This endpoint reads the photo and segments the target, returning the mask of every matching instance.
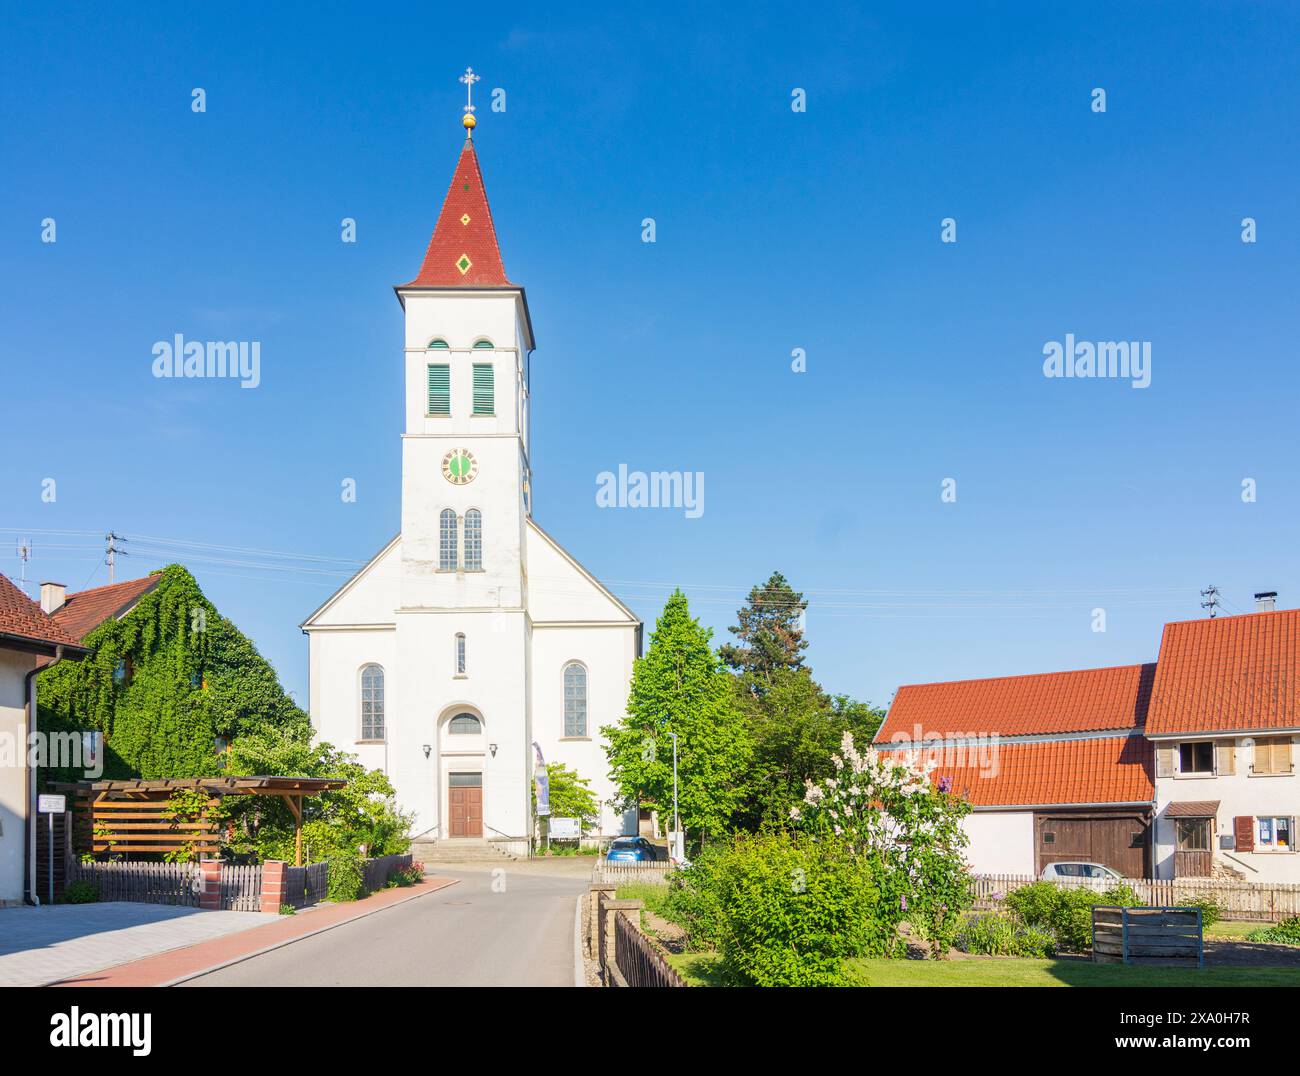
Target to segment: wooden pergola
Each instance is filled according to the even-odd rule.
[[[92,826],[89,843],[93,852],[140,852],[161,853],[184,850],[200,855],[218,852],[218,834],[210,822],[177,822],[165,816],[172,793],[182,790],[207,791],[213,798],[234,795],[278,796],[286,803],[295,821],[295,866],[302,866],[303,798],[346,787],[347,780],[274,776],[233,776],[229,777],[85,781],[53,785],[56,791],[72,793]],[[219,799],[211,798],[208,805],[215,805]]]

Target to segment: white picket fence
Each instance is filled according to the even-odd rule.
[[[1197,898],[1212,897],[1222,911],[1223,918],[1230,920],[1274,922],[1300,915],[1300,883],[1256,883],[1217,879],[1186,878],[1170,880],[1124,879],[1143,903],[1150,906],[1179,906]],[[973,876],[977,909],[989,910],[998,906],[1009,892],[1040,880],[1029,875],[985,874]],[[1109,886],[1091,879],[1059,879],[1051,883],[1068,888],[1084,888],[1100,891]]]
[[[635,863],[629,862],[607,863],[603,856],[597,858],[593,868],[592,881],[598,883],[647,882],[653,884],[667,884],[668,874],[673,870],[673,865],[666,861],[644,862]]]

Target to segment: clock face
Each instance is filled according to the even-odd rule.
[[[469,483],[476,477],[478,469],[478,463],[470,452],[464,449],[453,449],[445,455],[442,465],[442,471],[445,479],[453,484],[462,485]]]

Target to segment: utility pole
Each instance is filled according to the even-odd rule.
[[[108,567],[109,585],[115,581],[115,559],[117,554],[127,555],[126,551],[117,549],[116,543],[127,540],[111,531],[106,536],[106,557],[105,562]]]
[[[1202,608],[1208,610],[1208,614],[1211,619],[1216,617],[1219,604],[1219,591],[1216,586],[1211,585],[1205,589],[1200,591],[1201,596],[1204,600],[1200,604]]]

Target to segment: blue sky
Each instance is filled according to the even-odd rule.
[[[0,201],[0,316],[7,404],[0,483],[0,571],[17,578],[16,538],[34,539],[28,578],[103,584],[102,533],[128,536],[119,580],[179,558],[305,700],[306,642],[296,625],[399,527],[402,314],[390,288],[417,270],[460,148],[461,70],[480,72],[477,146],[509,275],[527,286],[539,347],[533,357],[535,516],[650,624],[674,584],[720,636],[749,587],[777,568],[809,595],[810,662],[826,688],[883,703],[901,683],[1152,660],[1163,621],[1201,616],[1199,589],[1217,583],[1227,612],[1249,610],[1253,590],[1277,589],[1284,607],[1300,601],[1295,433],[1300,134],[1300,13],[1293,6],[1173,3],[1133,5],[936,6],[683,8],[619,17],[604,6],[541,11],[534,5],[234,8],[7,8],[0,31],[0,135],[7,193]],[[174,336],[262,341],[262,386],[153,379],[151,346]],[[705,513],[597,509],[596,474],[618,466],[705,472]],[[1153,383],[1044,378],[1041,348],[1069,332],[1081,340],[1150,340]],[[341,218],[357,219],[358,243],[339,242]],[[357,479],[358,503],[340,501],[341,478]],[[940,243],[942,218],[956,218],[958,242]],[[1258,221],[1258,242],[1241,242],[1242,218]],[[504,114],[485,107],[495,87],[507,91]],[[190,111],[192,88],[207,91],[207,113]],[[640,242],[645,216],[657,220],[657,243]],[[790,371],[792,348],[807,350],[807,372]],[[957,480],[957,502],[940,502],[943,479]],[[1242,479],[1257,480],[1258,501],[1242,503]],[[56,219],[57,243],[40,242],[45,217]],[[807,91],[807,112],[791,111],[793,88]],[[1106,89],[1106,113],[1091,110],[1093,88]],[[1091,630],[1095,607],[1107,609],[1107,631]]]

